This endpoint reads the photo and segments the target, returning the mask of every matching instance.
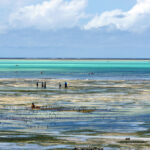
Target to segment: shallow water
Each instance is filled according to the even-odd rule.
[[[105,60],[101,61],[97,60],[79,60],[16,60],[0,60],[0,143],[0,149],[7,149],[11,147],[18,149],[33,149],[37,148],[44,149],[71,149],[77,146],[79,147],[92,146],[96,146],[105,147],[105,149],[118,149],[122,148],[127,149],[138,149],[139,145],[142,149],[146,149],[150,148],[150,142],[148,139],[150,136],[150,84],[150,61],[148,60],[140,61],[134,60],[121,60],[117,61]],[[136,143],[133,144],[123,143],[126,137],[129,137],[135,140],[139,140],[140,144]],[[31,103],[34,103],[42,108],[40,109],[31,110]],[[46,81],[47,85],[46,89],[41,88],[41,82]],[[67,80],[69,88],[65,89],[63,83]],[[62,84],[62,88],[58,89],[59,82]],[[39,82],[39,88],[35,87],[37,82]],[[146,145],[143,141],[147,142]]]
[[[67,80],[69,86],[66,90],[63,86],[60,90],[58,86],[59,81],[63,85],[66,80],[60,79],[59,80],[53,79],[44,79],[47,83],[47,89],[42,89],[40,83],[38,89],[36,86],[37,79],[1,79],[0,82],[0,130],[1,131],[0,141],[5,139],[11,146],[11,143],[8,138],[13,139],[17,138],[21,143],[25,143],[25,148],[29,143],[25,140],[22,142],[20,138],[30,138],[35,135],[46,135],[65,140],[74,141],[82,143],[94,138],[112,138],[113,133],[114,134],[124,134],[123,137],[141,137],[140,131],[143,137],[149,137],[150,119],[150,108],[149,110],[150,103],[149,98],[150,100],[150,81],[128,81],[124,80],[118,81],[113,80],[109,81],[105,80],[101,81],[89,80],[91,81],[83,80]],[[94,111],[87,113],[72,111],[61,111],[45,109],[46,110],[31,110],[31,103],[33,102],[39,106],[46,108],[57,107],[76,108],[93,109]],[[51,143],[53,146],[66,145],[67,148],[75,146],[75,144],[64,144],[60,140],[57,144]],[[43,141],[39,141],[35,146],[35,148],[39,143],[43,150],[45,146],[42,145]],[[39,83],[44,80],[38,79]],[[3,143],[3,148],[6,146]],[[16,140],[14,143],[18,143]]]
[[[61,78],[68,79],[82,79],[103,80],[136,80],[149,80],[150,78],[150,61],[148,60],[29,60],[21,59],[23,60],[7,59],[1,59],[0,62],[0,78],[52,78],[63,79]]]

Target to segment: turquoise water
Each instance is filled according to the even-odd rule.
[[[22,60],[14,60],[8,59],[2,60],[4,59],[0,60],[0,78],[56,78],[77,79],[119,79],[117,80],[126,79],[142,79],[149,80],[150,78],[150,61],[148,60]]]

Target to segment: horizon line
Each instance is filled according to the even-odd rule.
[[[65,58],[59,58],[61,57],[56,58],[58,57],[54,58],[50,58],[46,57],[45,58],[37,57],[0,57],[0,59],[41,59],[45,60],[43,59],[57,60],[70,60],[68,59],[77,60],[107,60],[105,59],[110,60],[150,60],[150,58],[109,58],[111,57],[107,58],[81,58],[83,57],[79,58],[74,58],[70,57],[69,59],[69,57],[67,58],[63,57]]]

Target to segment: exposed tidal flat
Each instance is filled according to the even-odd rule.
[[[79,148],[100,148],[104,147],[104,150],[123,150],[121,149],[145,150],[150,149],[150,64],[150,60],[70,60],[57,60],[9,59],[0,59],[0,149],[74,149],[75,147]],[[47,88],[41,88],[41,82],[47,82]],[[64,88],[64,83],[66,80],[68,84],[68,88]],[[32,103],[36,105],[36,109],[31,108]],[[63,87],[59,88],[59,83],[61,83]],[[39,83],[38,89],[36,85],[38,81]]]
[[[0,149],[6,149],[10,148],[19,149],[73,149],[76,147],[102,147],[107,150],[133,149],[138,150],[150,149],[150,80],[84,80],[80,79],[76,80],[66,79],[20,79],[16,78],[14,79],[8,78],[10,79],[0,79]],[[46,81],[47,85],[46,89],[41,88],[41,81]],[[31,102],[40,107],[40,109],[31,109]],[[64,89],[64,82],[68,81],[68,88]],[[59,81],[62,85],[62,89],[58,87]],[[37,80],[39,83],[39,88],[36,87]]]

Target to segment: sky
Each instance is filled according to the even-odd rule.
[[[23,57],[28,58],[149,58],[150,56],[150,0],[78,0],[8,0],[0,0],[0,57],[5,58]]]

